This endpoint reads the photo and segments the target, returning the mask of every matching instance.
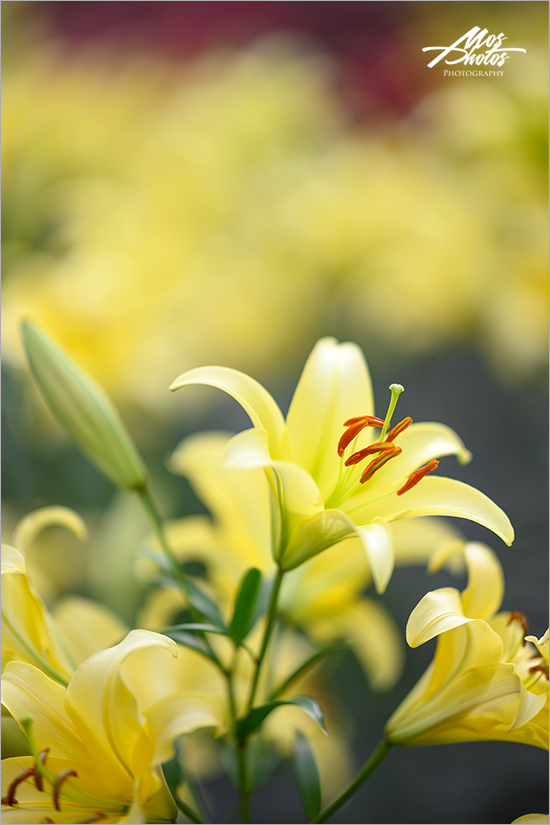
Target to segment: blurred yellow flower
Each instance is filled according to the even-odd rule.
[[[52,46],[20,50],[5,68],[3,110],[4,358],[20,364],[17,325],[28,314],[55,330],[86,369],[94,374],[118,404],[172,412],[161,389],[176,369],[215,360],[223,350],[229,362],[243,370],[277,370],[279,361],[316,336],[332,315],[344,317],[351,333],[394,351],[425,352],[447,343],[475,340],[507,382],[533,374],[547,360],[547,196],[544,190],[547,129],[546,55],[534,45],[516,70],[523,80],[442,89],[419,104],[409,117],[362,129],[352,125],[332,90],[330,61],[281,43],[265,43],[235,54],[210,54],[176,71],[169,65],[135,56],[107,68],[103,53],[67,57]],[[143,394],[144,378],[159,390]],[[387,321],[388,294],[392,304],[392,324]]]
[[[397,745],[415,745],[484,740],[499,740],[520,742],[548,749],[548,632],[532,646],[532,637],[525,637],[525,618],[519,613],[496,613],[501,604],[504,588],[502,569],[495,554],[485,545],[474,543],[466,545],[465,555],[468,571],[468,586],[461,594],[455,588],[444,588],[428,593],[413,610],[407,626],[407,640],[413,648],[437,636],[438,640],[433,663],[386,724],[387,742]]]
[[[6,822],[43,823],[45,816],[55,815],[66,821],[95,821],[135,823],[149,821],[174,822],[176,809],[159,767],[173,755],[173,738],[203,727],[216,727],[220,720],[216,706],[207,696],[185,693],[166,695],[164,686],[157,679],[158,654],[177,656],[177,645],[167,637],[136,629],[117,645],[94,655],[81,664],[65,689],[32,665],[21,662],[9,662],[2,677],[2,702],[27,734],[32,755],[2,761],[2,819]],[[137,680],[126,667],[126,662],[141,651],[141,666]]]
[[[236,399],[249,415],[255,428],[237,434],[228,445],[226,467],[247,469],[264,468],[269,482],[273,557],[282,570],[292,570],[310,558],[346,538],[357,535],[363,543],[377,591],[384,592],[395,564],[389,521],[428,515],[448,515],[471,519],[491,529],[510,545],[514,532],[506,515],[489,499],[474,488],[453,479],[423,476],[437,465],[436,456],[455,454],[462,461],[467,461],[470,455],[454,431],[438,423],[412,424],[408,417],[388,431],[390,420],[399,390],[392,390],[392,401],[385,421],[375,418],[370,376],[361,350],[352,343],[340,344],[330,337],[318,341],[307,361],[292,400],[286,421],[273,397],[255,380],[235,370],[221,367],[201,367],[183,374],[171,384],[172,391],[191,384],[203,384],[220,388]],[[377,439],[371,433],[375,426],[382,431]]]
[[[1,638],[2,668],[11,660],[26,662],[36,666],[49,676],[63,684],[67,683],[78,664],[90,655],[120,640],[128,630],[118,617],[102,605],[80,597],[67,597],[57,607],[53,616],[46,607],[28,575],[24,556],[14,547],[2,544],[2,591],[1,610],[2,632]],[[51,525],[63,525],[82,538],[86,535],[86,526],[75,512],[63,507],[45,507],[31,513],[22,520],[15,529],[14,542],[26,552],[38,532]]]

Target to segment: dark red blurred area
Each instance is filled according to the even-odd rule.
[[[418,18],[418,4],[405,2],[158,2],[51,2],[29,3],[31,14],[39,17],[51,34],[61,39],[69,51],[99,44],[118,54],[135,49],[161,53],[165,58],[189,60],[211,50],[245,47],[270,35],[287,35],[302,42],[304,46],[331,55],[338,68],[337,92],[354,115],[360,117],[367,111],[406,113],[430,88],[433,82],[419,43],[409,35]]]

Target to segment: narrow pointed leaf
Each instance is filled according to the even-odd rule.
[[[245,638],[252,628],[256,619],[256,606],[261,593],[262,576],[259,570],[252,568],[244,576],[238,593],[235,602],[234,614],[230,624],[229,630],[232,637],[237,644]]]
[[[321,806],[321,792],[319,775],[315,759],[308,741],[298,730],[294,743],[292,762],[300,797],[309,821],[313,821],[319,813]]]
[[[314,667],[326,657],[330,656],[331,654],[351,649],[351,647],[346,641],[338,641],[333,644],[323,648],[315,653],[284,680],[271,694],[271,698],[275,699],[279,696],[295,681]]]
[[[242,719],[237,723],[237,736],[242,741],[254,732],[262,723],[267,716],[276,708],[285,705],[293,705],[299,707],[318,723],[322,730],[327,733],[322,711],[316,700],[308,696],[303,695],[294,697],[288,700],[283,700],[273,701],[252,710]]]
[[[227,627],[221,616],[218,608],[214,601],[208,596],[196,585],[188,578],[185,585],[185,592],[190,603],[204,618],[208,619],[210,623],[224,631],[227,631]]]

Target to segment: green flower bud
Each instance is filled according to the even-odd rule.
[[[22,323],[22,337],[29,364],[34,377],[48,405],[56,418],[66,428],[89,459],[115,484],[131,489],[143,489],[146,484],[147,476],[144,464],[118,412],[104,391],[93,379],[78,368],[60,345],[29,321]]]

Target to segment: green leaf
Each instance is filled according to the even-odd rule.
[[[210,621],[210,623],[222,630],[228,632],[228,628],[222,618],[218,608],[214,601],[209,597],[196,585],[188,578],[184,586],[186,595],[191,605],[203,616]]]
[[[314,820],[320,812],[321,804],[321,791],[318,771],[315,759],[308,741],[301,732],[297,731],[294,746],[292,759],[293,767],[297,782],[298,789],[303,806],[309,821]]]
[[[261,592],[262,577],[260,571],[255,568],[252,568],[246,572],[243,578],[236,598],[233,616],[229,628],[230,633],[235,642],[239,643],[245,638],[252,628],[256,619],[256,605]]]
[[[181,645],[188,647],[200,653],[212,661],[216,661],[215,660],[211,653],[207,648],[201,638],[190,632],[170,631],[164,631],[163,635],[165,635]]]
[[[212,624],[191,622],[189,623],[182,623],[168,627],[163,631],[165,636],[170,633],[182,631],[187,632],[213,633],[219,635],[230,636],[228,629],[223,629]]]
[[[282,682],[271,694],[271,698],[275,699],[285,691],[294,681],[302,676],[308,671],[318,664],[322,659],[334,653],[341,652],[352,648],[346,641],[338,641],[331,645],[319,650],[301,665]]]
[[[256,730],[262,723],[267,716],[276,708],[285,705],[294,705],[301,708],[315,721],[319,724],[323,732],[327,733],[323,715],[320,707],[316,700],[308,696],[303,695],[294,697],[288,700],[283,700],[273,701],[260,707],[252,709],[244,718],[238,721],[237,726],[237,736],[240,741],[244,740]]]

